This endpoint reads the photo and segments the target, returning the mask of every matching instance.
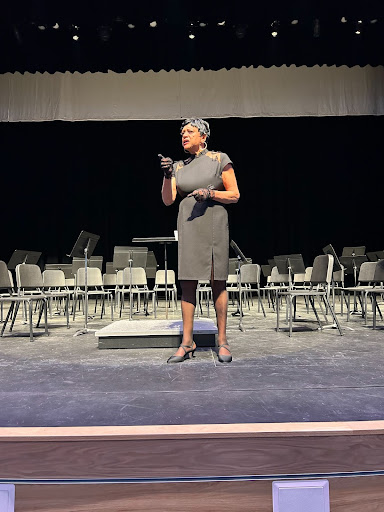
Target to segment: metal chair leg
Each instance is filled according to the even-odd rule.
[[[32,300],[29,300],[28,303],[29,320],[30,334],[30,342],[32,342],[34,341],[33,336],[33,305]]]
[[[19,308],[20,303],[18,302],[16,305],[15,309],[13,313],[13,316],[10,328],[10,331],[12,331],[17,315]],[[23,314],[24,316],[24,311]]]
[[[11,302],[10,307],[8,311],[7,315],[2,327],[0,336],[2,337],[3,335],[7,324],[12,315],[15,306],[15,302]]]
[[[323,327],[320,320],[316,309],[314,304],[314,300],[313,296],[308,296],[309,300],[310,303],[314,312],[316,318],[321,330],[323,330]]]
[[[330,311],[334,321],[339,331],[340,335],[343,335],[340,324],[339,323],[335,313],[331,305],[327,296],[325,294],[324,299],[328,304],[328,307]]]

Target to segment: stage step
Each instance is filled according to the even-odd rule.
[[[182,333],[182,320],[122,320],[116,321],[96,332],[95,335],[98,339],[98,349],[116,349],[125,348],[129,349],[144,348],[163,348],[176,347],[181,343]],[[213,320],[209,319],[195,319],[194,324],[194,332],[193,336],[195,341],[199,347],[211,347],[215,346],[215,336],[217,333],[217,327]]]

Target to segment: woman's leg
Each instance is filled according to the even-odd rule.
[[[193,340],[193,324],[195,311],[196,301],[196,295],[197,281],[187,280],[180,281],[182,291],[181,306],[182,310],[183,326],[183,335],[182,344],[190,346],[195,347]],[[174,355],[179,356],[183,356],[185,353],[183,349],[180,347]]]
[[[226,281],[218,281],[212,280],[211,284],[213,295],[214,304],[217,318],[218,336],[217,341],[219,346],[227,343],[226,331],[227,321],[228,297],[226,286]],[[230,353],[228,347],[223,347],[221,350],[219,347],[219,355],[229,355]]]

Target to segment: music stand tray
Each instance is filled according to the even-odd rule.
[[[357,283],[357,270],[361,268],[362,263],[363,263],[369,260],[368,259],[366,255],[362,255],[364,256],[341,256],[340,259],[341,264],[345,267],[345,273],[348,274],[353,274],[354,276],[354,284],[356,287]]]
[[[332,245],[330,244],[329,244],[323,248],[323,253],[326,255],[332,255],[334,259],[333,270],[334,271],[338,271],[342,270],[342,265]]]
[[[100,236],[85,231],[81,231],[78,238],[75,243],[73,248],[71,252],[68,256],[72,258],[76,257],[84,259],[86,253],[87,259],[91,257],[98,241],[100,240]],[[87,249],[87,252],[84,251]]]
[[[45,270],[62,270],[64,273],[66,279],[70,279],[73,277],[72,270],[72,264],[64,263],[66,264],[56,263],[48,263],[46,264],[45,265]]]
[[[374,262],[380,261],[380,260],[384,259],[384,251],[370,251],[372,252],[367,252],[366,255],[367,256],[369,261]]]
[[[363,263],[369,260],[366,255],[363,256],[341,256],[340,259],[341,264],[346,267],[347,274],[348,273],[350,273],[355,270],[360,268]]]
[[[342,251],[342,257],[348,257],[361,256],[365,255],[365,251],[366,247],[364,246],[360,246],[356,247],[344,247]]]
[[[113,262],[113,268],[116,270],[123,270],[123,269],[131,266],[134,267],[141,267],[145,269],[147,263],[148,247],[116,246],[114,249]]]
[[[42,252],[35,251],[19,250],[15,250],[11,256],[7,266],[9,270],[14,270],[18,264],[26,263],[31,264],[37,264]]]
[[[242,261],[242,262],[246,263],[248,262],[247,259],[238,246],[232,239],[230,242],[230,246],[234,251],[236,255],[236,257]]]
[[[271,274],[272,269],[270,265],[269,264],[267,265],[261,265],[261,270],[264,277],[267,278],[272,275]]]
[[[287,275],[296,274],[305,274],[305,265],[301,254],[289,254],[287,255],[282,255],[274,256],[274,260],[280,274],[289,274]]]

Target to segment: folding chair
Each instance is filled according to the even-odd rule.
[[[127,267],[122,272],[122,286],[119,290],[120,298],[119,297],[120,311],[120,317],[121,317],[124,304],[124,298],[126,293],[130,293],[130,300],[133,301],[135,295],[137,295],[137,312],[140,312],[141,302],[141,295],[144,299],[144,310],[146,315],[148,315],[148,299],[151,294],[152,298],[153,311],[156,319],[156,314],[155,291],[148,289],[147,280],[145,269],[141,267],[135,267],[131,268]],[[131,308],[131,302],[130,303]]]
[[[170,301],[172,298],[173,310],[177,309],[177,293],[175,272],[172,270],[167,270],[167,295],[169,296],[164,298]],[[165,270],[157,270],[155,278],[155,283],[154,287],[155,297],[156,303],[158,303],[158,292],[165,292]]]
[[[280,298],[286,297],[289,327],[289,336],[292,337],[293,307],[296,309],[295,304],[298,296],[307,297],[313,310],[320,329],[324,329],[323,328],[314,304],[314,298],[317,297],[321,308],[321,300],[323,300],[331,314],[334,321],[339,331],[339,335],[344,335],[329,299],[330,290],[330,286],[332,278],[333,264],[333,256],[328,254],[317,256],[314,261],[311,278],[311,289],[300,289],[276,290],[276,304],[277,318],[276,331],[279,331],[280,302]],[[326,315],[323,310],[324,317]]]
[[[88,298],[93,296],[96,300],[95,305],[95,312],[96,314],[97,302],[97,298],[101,297],[102,301],[101,310],[101,319],[105,310],[105,299],[110,300],[111,308],[111,318],[113,321],[113,296],[111,290],[104,290],[101,270],[96,267],[91,267],[87,269],[87,294]],[[79,299],[85,300],[85,268],[79,268],[77,271],[76,284],[76,288],[74,297],[73,320],[75,320],[76,310]]]
[[[33,303],[37,303],[40,307],[39,315],[37,325],[38,328],[41,319],[42,313],[44,313],[45,327],[45,334],[49,336],[47,320],[47,299],[45,295],[41,293],[33,295],[15,295],[12,288],[13,283],[10,278],[9,272],[4,261],[0,261],[0,290],[7,290],[8,294],[1,294],[0,298],[1,306],[4,303],[11,303],[5,320],[1,330],[0,336],[3,337],[5,329],[10,319],[12,318],[10,329],[12,332],[20,304],[28,307],[28,319],[30,334],[30,341],[34,342],[33,331]]]
[[[67,328],[69,328],[69,303],[70,291],[64,291],[57,292],[51,291],[44,291],[44,286],[43,277],[39,266],[32,264],[18,264],[15,269],[18,292],[19,295],[36,295],[43,294],[48,301],[54,298],[65,298],[66,302],[65,310],[66,314]]]

